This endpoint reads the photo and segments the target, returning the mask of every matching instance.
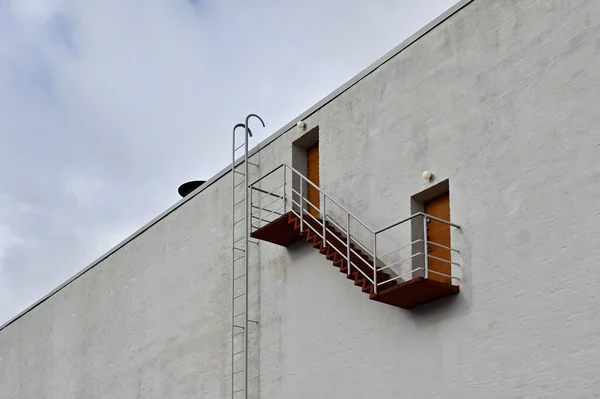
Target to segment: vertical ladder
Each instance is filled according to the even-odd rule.
[[[240,140],[236,140],[236,129],[247,127],[240,123],[235,126],[233,130],[232,173],[232,305],[231,371],[232,375],[231,381],[232,399],[241,398],[247,399],[247,390],[248,380],[247,376],[248,354],[247,348],[248,340],[248,281],[247,277],[248,271],[248,201],[248,140],[249,134],[245,132],[242,144],[238,144]],[[236,166],[236,156],[239,150],[244,150],[244,161]]]
[[[248,316],[249,260],[249,235],[252,221],[248,217],[251,204],[249,202],[248,139],[253,135],[248,126],[249,118],[256,117],[265,126],[264,122],[258,115],[250,114],[246,117],[245,124],[239,123],[233,128],[232,153],[232,265],[232,318],[231,341],[231,399],[248,399],[248,325],[250,321]],[[237,128],[244,128],[244,135],[242,144],[236,137]],[[236,156],[240,150],[243,150],[243,162],[236,166]]]

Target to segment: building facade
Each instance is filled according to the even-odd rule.
[[[318,104],[285,127],[249,152],[247,177],[252,184],[249,219],[247,291],[237,291],[232,268],[233,181],[231,167],[224,170],[62,286],[0,329],[0,398],[232,398],[232,373],[247,374],[247,391],[233,397],[270,398],[523,398],[597,398],[600,391],[600,267],[600,3],[587,0],[466,0],[459,3]],[[235,359],[235,324],[247,327],[247,361]],[[231,319],[238,311],[234,297],[242,293],[248,304],[242,325]],[[328,219],[324,249],[319,236],[323,214]],[[345,229],[351,230],[351,252],[347,249]],[[350,272],[343,257],[350,253]],[[380,272],[369,274],[373,263]],[[253,130],[261,124],[251,119]]]

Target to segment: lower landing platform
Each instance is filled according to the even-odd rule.
[[[299,226],[296,226],[295,219],[296,219],[291,212],[289,212],[251,233],[250,237],[286,247],[291,245],[298,241],[302,236],[299,230]]]
[[[460,290],[459,286],[453,285],[422,277],[417,277],[410,280],[406,281],[386,290],[382,291],[376,295],[371,293],[370,299],[380,302],[406,309],[411,309],[424,304],[429,303],[447,296],[458,294]]]

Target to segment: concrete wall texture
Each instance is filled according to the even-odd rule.
[[[260,398],[443,398],[447,399],[516,398],[597,398],[600,391],[600,253],[599,248],[600,226],[600,2],[588,0],[474,0],[325,106],[305,119],[308,129],[319,125],[321,154],[321,188],[377,229],[410,214],[410,197],[432,185],[421,177],[422,170],[433,170],[437,181],[450,180],[451,218],[463,228],[451,238],[461,253],[462,273],[461,294],[409,312],[369,300],[313,248],[301,242],[287,249],[263,242],[253,249],[252,316],[260,321],[258,355],[251,359],[260,366]],[[231,273],[230,260],[231,189],[229,175],[213,183],[83,275],[0,331],[0,398],[229,398]],[[263,174],[282,163],[292,164],[293,142],[304,133],[294,127],[252,156]]]

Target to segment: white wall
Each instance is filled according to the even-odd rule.
[[[321,187],[376,228],[409,215],[411,196],[431,185],[420,177],[423,169],[434,171],[437,180],[450,179],[452,219],[464,228],[452,237],[454,245],[462,251],[463,279],[459,296],[409,311],[373,302],[309,245],[301,243],[287,249],[264,243],[253,250],[252,315],[260,320],[260,357],[253,352],[252,363],[260,362],[261,398],[398,398],[594,398],[600,389],[600,363],[599,234],[600,218],[599,105],[600,3],[581,0],[543,1],[476,0],[308,119],[308,128],[320,125]],[[230,179],[220,179],[111,256],[0,332],[0,398],[229,398],[230,266]],[[291,163],[292,143],[302,133],[294,128],[257,153],[261,174],[283,162]]]

